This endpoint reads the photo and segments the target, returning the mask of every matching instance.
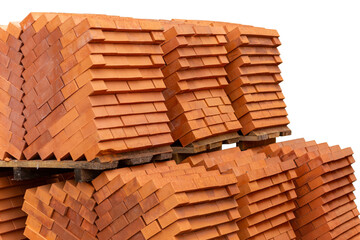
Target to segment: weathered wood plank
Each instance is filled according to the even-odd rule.
[[[223,143],[226,144],[234,143],[239,141],[240,137],[240,135],[236,132],[232,132],[234,133],[229,133],[215,136],[200,140],[193,143],[189,145],[184,147],[178,146],[172,146],[173,152],[177,154],[193,154],[212,150],[213,148],[217,149],[222,146]]]
[[[256,130],[248,134],[251,136],[259,136],[272,134],[277,133],[280,135],[280,133],[288,134],[289,135],[291,134],[291,130],[287,127],[286,126],[282,126],[280,127],[274,127],[262,129]]]
[[[248,148],[253,148],[266,145],[271,144],[276,142],[276,138],[267,138],[269,139],[258,141],[241,141],[237,143],[237,145],[242,151],[245,150],[250,149]]]
[[[263,141],[263,140],[275,138],[281,136],[286,136],[291,135],[291,130],[287,127],[272,127],[274,128],[269,128],[256,130],[252,132],[245,136],[240,135],[239,141]]]
[[[155,148],[117,154],[101,156],[97,158],[92,161],[82,161],[64,160],[60,161],[54,160],[22,160],[0,161],[0,168],[26,168],[43,169],[41,168],[50,169],[75,169],[98,170],[104,170],[117,168],[123,166],[130,166],[136,164],[140,164],[148,162],[152,160],[162,160],[171,159],[172,150],[170,146],[164,146],[160,147]]]
[[[13,160],[9,161],[0,161],[0,168],[2,167],[7,168],[5,167],[17,168],[15,167],[24,168],[33,168],[37,169],[44,168],[48,168],[71,169],[77,169],[75,168],[83,169],[87,169],[102,170],[115,168],[118,166],[118,162],[101,163],[97,161],[88,162],[86,161],[79,161],[65,160],[61,161],[51,160]]]
[[[148,149],[140,150],[129,152],[114,154],[109,154],[102,156],[97,157],[97,160],[103,163],[114,161],[118,161],[128,159],[133,159],[140,158],[148,156],[152,156],[164,153],[171,153],[172,151],[171,147],[169,146],[159,146],[161,147],[157,147]]]
[[[191,144],[193,146],[202,146],[207,145],[218,142],[222,142],[231,139],[238,138],[239,136],[240,135],[236,132],[231,132],[233,133],[228,133],[219,135],[212,137],[197,141]]]

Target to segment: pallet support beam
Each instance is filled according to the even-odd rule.
[[[44,176],[48,176],[56,174],[59,174],[67,172],[71,172],[71,170],[69,169],[49,169],[41,168],[43,169],[30,168],[14,167],[13,170],[13,179],[17,181],[27,180],[44,177]]]
[[[75,179],[77,182],[89,182],[91,181],[99,175],[100,175],[102,171],[101,170],[97,170],[81,169],[74,169],[74,173]]]
[[[276,138],[269,138],[269,139],[257,141],[241,141],[237,143],[237,147],[239,147],[242,151],[246,150],[250,148],[253,148],[262,146],[274,143],[276,142]]]

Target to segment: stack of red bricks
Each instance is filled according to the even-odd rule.
[[[295,239],[295,234],[290,224],[290,220],[294,219],[293,211],[295,208],[294,200],[296,197],[295,187],[292,180],[296,177],[295,168],[296,166],[293,160],[282,161],[278,156],[267,158],[264,153],[255,153],[251,150],[241,152],[239,148],[234,148],[225,150],[192,156],[184,160],[185,164],[189,163],[193,166],[204,166],[208,169],[216,169],[225,174],[232,172],[237,176],[239,192],[235,197],[239,207],[239,212],[241,217],[236,221],[239,228],[238,235],[240,239]]]
[[[285,127],[289,122],[285,108],[284,97],[279,84],[282,80],[278,66],[282,61],[279,56],[279,52],[277,48],[280,44],[278,31],[274,30],[244,25],[218,22],[206,21],[183,20],[183,22],[188,22],[200,25],[205,25],[223,27],[226,32],[226,36],[228,43],[225,45],[229,62],[225,67],[229,84],[225,89],[228,96],[232,103],[236,115],[242,126],[241,132],[246,135],[252,131],[262,129],[278,127]]]
[[[284,96],[279,85],[282,80],[278,66],[281,62],[277,48],[280,45],[279,36],[276,30],[272,30],[245,26],[238,26],[226,34],[229,42],[226,46],[230,63],[225,68],[228,74],[228,80],[231,82],[226,90],[228,95],[232,102],[238,118],[243,127],[241,131],[245,135],[254,130],[271,127],[286,126],[289,122],[287,118],[287,113],[285,109]]]
[[[242,151],[236,148],[190,156],[179,166],[173,161],[159,162],[107,171],[92,181],[92,185],[70,181],[43,186],[27,191],[23,210],[29,215],[24,234],[31,239],[48,239],[57,236],[67,239],[196,239],[207,239],[223,237],[229,239],[353,239],[360,237],[360,221],[354,199],[352,183],[355,179],[350,164],[354,162],[351,149],[341,149],[337,146],[330,147],[326,144],[318,144],[300,139]]]
[[[101,154],[122,152],[170,144],[173,142],[167,124],[169,120],[166,114],[167,111],[161,91],[165,89],[161,68],[164,64],[160,45],[164,40],[162,27],[159,22],[99,15],[53,14],[32,13],[22,21],[23,33],[21,37],[24,43],[22,50],[24,54],[23,64],[25,68],[23,75],[25,79],[24,89],[25,95],[23,100],[25,105],[24,114],[26,118],[25,127],[27,131],[25,138],[28,145],[24,152],[26,159],[39,157],[44,160],[49,158],[78,160],[84,157],[90,161]]]
[[[23,80],[22,76],[23,68],[21,65],[22,54],[20,50],[22,43],[20,39],[21,29],[19,25],[15,23],[10,23],[6,26],[0,26],[0,106],[0,159],[5,159],[9,158],[22,159],[22,152],[25,146],[24,136],[25,134],[25,129],[23,128],[24,118],[22,114],[24,106],[22,99],[23,93],[22,88]]]
[[[1,62],[4,67],[1,88],[4,92],[2,112],[5,117],[2,122],[7,131],[3,131],[2,159],[10,156],[20,159],[23,153],[25,159],[85,159],[90,161],[100,155],[125,152],[171,144],[175,139],[184,146],[201,139],[229,132],[237,132],[243,124],[243,135],[259,128],[265,128],[280,119],[287,123],[286,111],[278,106],[285,107],[278,84],[281,79],[277,66],[280,61],[276,48],[279,44],[276,31],[246,27],[222,26],[206,26],[199,24],[185,24],[175,21],[143,20],[102,15],[31,13],[21,23],[22,30],[11,23],[6,31],[2,29],[1,40],[4,44]],[[244,46],[239,43],[239,38],[248,40]],[[268,75],[264,69],[275,70]],[[272,52],[259,56],[258,52]],[[248,79],[246,84],[237,84]],[[170,117],[171,135],[168,125]],[[243,66],[239,63],[249,61]]]
[[[351,165],[354,161],[351,148],[342,149],[338,146],[329,147],[326,143],[318,144],[314,142],[306,142],[302,139],[298,140],[270,145],[263,150],[269,156],[279,156],[283,159],[291,159],[295,160],[297,167],[296,171],[298,176],[295,181],[297,197],[296,202],[298,208],[294,211],[296,218],[292,220],[292,226],[298,238],[306,240],[319,239],[358,239],[360,236],[360,226],[359,213],[354,201],[355,197],[353,193],[354,187],[352,183],[356,180]]]
[[[204,138],[241,130],[243,136],[257,130],[285,128],[288,122],[283,95],[279,84],[282,80],[278,66],[281,62],[277,48],[280,44],[277,31],[249,26],[207,21],[174,20],[170,21],[143,20],[104,15],[31,13],[19,24],[11,23],[0,28],[0,159],[54,159],[93,160],[98,156],[169,145],[177,140],[183,147]],[[85,239],[133,239],[200,239],[358,239],[360,235],[359,213],[354,202],[354,177],[352,150],[299,139],[240,152],[237,148],[191,156],[178,166],[174,161],[159,162],[104,172],[91,183],[77,183],[72,180],[57,182],[63,177],[55,176],[29,181],[12,181],[8,172],[2,172],[0,176],[0,239]]]
[[[23,203],[24,196],[26,189],[31,188],[42,185],[48,183],[56,182],[62,180],[61,176],[56,176],[44,178],[40,178],[33,180],[20,181],[16,181],[12,180],[12,171],[8,172],[2,171],[0,179],[0,239],[12,240],[17,239],[25,239],[23,234],[25,226],[25,222],[27,217],[26,213],[21,210]]]
[[[162,46],[164,53],[163,57],[165,61],[166,65],[162,70],[164,74],[164,80],[167,89],[164,91],[164,95],[168,109],[168,115],[171,121],[171,129],[174,140],[179,140],[183,147],[197,140],[228,132],[238,131],[241,127],[235,116],[231,103],[225,93],[224,88],[227,84],[225,66],[228,62],[226,55],[226,50],[224,46],[227,42],[225,36],[225,30],[221,27],[216,27],[200,26],[188,24],[176,24],[173,22],[164,22],[165,31],[164,34],[166,41]]]
[[[229,239],[238,239],[236,232],[238,228],[235,221],[239,216],[236,202],[233,196],[238,193],[234,174],[221,175],[218,171],[206,171],[204,167],[192,167],[188,164],[176,165],[175,161],[167,161],[108,171],[103,173],[92,182],[96,190],[94,196],[98,204],[95,210],[99,217],[96,224],[100,231],[97,236],[99,240],[112,239],[167,239],[210,239],[214,238]]]
[[[98,229],[94,223],[97,217],[94,208],[96,203],[93,197],[94,189],[91,184],[85,183],[76,183],[72,180],[45,185],[26,190],[25,199],[22,209],[28,216],[26,222],[26,226],[24,235],[30,239],[60,239],[75,240],[82,239],[95,240]]]

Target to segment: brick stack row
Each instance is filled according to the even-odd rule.
[[[352,156],[353,152],[350,148],[341,149],[339,146],[329,146],[325,143],[319,144],[315,142],[306,142],[302,139],[299,140],[270,145],[263,150],[268,156],[277,155],[284,159],[294,159],[297,166],[297,177],[295,181],[297,196],[296,202],[298,206],[294,212],[296,217],[291,223],[296,234],[297,238],[306,240],[317,239],[358,239],[360,236],[360,227],[359,212],[354,201],[355,197],[353,193],[355,189],[352,183],[356,180],[353,169],[351,165],[354,161]]]
[[[162,57],[163,52],[160,45],[164,40],[163,31],[159,22],[99,15],[53,14],[32,13],[22,21],[23,33],[21,37],[24,43],[22,50],[25,56],[22,62],[25,68],[23,75],[25,79],[24,92],[26,140],[28,146],[24,152],[26,159],[38,158],[45,159],[84,159],[91,161],[98,155],[123,152],[169,144],[173,142],[167,124],[169,120],[166,114],[167,111],[161,91],[165,89],[161,68],[164,64]]]
[[[255,130],[288,124],[282,93],[278,83],[282,80],[277,66],[281,61],[276,47],[280,44],[277,31],[238,25],[204,22],[197,24],[185,24],[180,21],[166,21],[146,20],[100,15],[41,13],[31,13],[21,23],[21,29],[15,24],[10,24],[5,30],[1,27],[1,53],[3,104],[1,110],[4,118],[1,122],[5,129],[2,133],[2,159],[7,157],[33,159],[85,159],[90,161],[100,155],[125,152],[170,144],[177,139],[184,147],[195,141],[212,136],[237,131],[241,128],[244,135]]]
[[[295,239],[295,234],[289,221],[295,218],[293,212],[295,205],[296,194],[293,180],[296,176],[295,169],[296,166],[293,160],[283,161],[277,156],[267,158],[264,153],[257,153],[250,150],[241,152],[239,148],[233,148],[215,152],[206,153],[190,157],[184,160],[186,164],[190,163],[193,166],[204,166],[208,169],[216,169],[224,174],[230,172],[234,173],[237,177],[239,193],[235,197],[239,207],[238,209],[241,217],[236,221],[239,228],[238,235],[240,239]]]
[[[16,181],[12,180],[12,171],[7,172],[2,170],[0,177],[0,239],[9,240],[14,240],[27,239],[23,234],[27,217],[26,213],[21,210],[24,200],[24,195],[26,190],[34,187],[49,183],[53,183],[64,179],[60,176],[54,176],[45,178],[40,178],[33,180]]]
[[[166,40],[162,45],[164,53],[163,57],[165,61],[166,65],[162,70],[165,78],[166,89],[164,95],[168,109],[168,115],[171,121],[171,129],[174,140],[179,140],[183,147],[195,141],[215,135],[236,131],[240,129],[241,127],[235,116],[231,103],[225,93],[224,88],[227,84],[225,66],[228,62],[225,46],[227,42],[225,36],[224,28],[218,27],[199,26],[188,24],[176,24],[173,22],[163,22],[165,29],[164,35]]]
[[[281,62],[277,48],[280,45],[279,36],[276,30],[271,30],[252,27],[243,27],[239,26],[226,34],[229,42],[226,46],[230,63],[225,67],[228,74],[229,86],[226,90],[228,95],[232,102],[238,118],[243,127],[241,132],[245,135],[254,130],[271,127],[286,126],[289,122],[285,108],[284,97],[279,84],[282,80],[278,66]]]
[[[23,56],[20,50],[22,43],[20,39],[21,29],[19,24],[15,23],[10,23],[6,26],[0,26],[0,159],[7,159],[9,158],[22,159],[22,152],[25,146],[24,136],[25,134],[25,130],[23,126],[24,120],[22,113],[24,106],[22,102],[23,93],[22,88],[23,80],[22,76],[23,68],[21,64],[21,60]]]
[[[28,189],[25,195],[25,200],[21,209],[27,214],[26,225],[24,235],[30,239],[59,239],[76,240],[80,239],[95,240],[98,229],[94,223],[97,217],[94,208],[96,203],[93,197],[94,189],[91,184],[85,183],[77,183],[72,180],[71,180],[40,186],[36,188]]]
[[[278,38],[279,36],[278,32],[274,30],[250,26],[220,22],[188,20],[181,20],[184,22],[193,23],[199,25],[223,27],[226,32],[226,36],[228,43],[225,45],[229,62],[225,67],[229,84],[225,89],[235,111],[235,113],[242,126],[241,132],[246,135],[252,131],[273,128],[285,128],[289,122],[285,108],[284,98],[279,83],[283,80],[280,74],[281,72],[278,66],[282,61],[277,47],[281,44]]]
[[[193,239],[238,239],[236,232],[238,228],[235,221],[239,216],[236,202],[233,196],[239,191],[236,185],[236,177],[232,174],[222,175],[217,171],[206,171],[204,167],[192,167],[188,164],[176,165],[175,161],[167,161],[104,172],[92,182],[96,190],[94,196],[98,204],[95,210],[99,217],[95,222],[99,230],[98,239],[102,240],[109,239],[152,239]]]
[[[360,222],[353,192],[354,171],[350,165],[354,162],[351,149],[341,149],[337,146],[329,147],[326,143],[306,142],[302,139],[288,141],[242,151],[238,148],[234,148],[191,156],[178,165],[173,160],[117,169],[104,172],[89,184],[69,181],[47,185],[28,190],[25,195],[23,209],[28,215],[25,234],[29,239],[52,239],[56,236],[67,239],[149,239],[245,239],[357,239],[360,235]]]

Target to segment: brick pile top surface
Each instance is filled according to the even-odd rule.
[[[151,20],[92,14],[48,13],[31,13],[19,24],[11,23],[6,27],[1,27],[1,87],[4,105],[0,109],[3,127],[0,158],[31,159],[53,159],[92,160],[99,156],[128,152],[170,145],[176,142],[183,146],[214,136],[238,131],[244,136],[254,131],[286,126],[289,122],[285,108],[284,98],[279,84],[282,80],[278,66],[281,62],[277,48],[280,44],[278,31],[236,24],[206,21],[178,20]]]

